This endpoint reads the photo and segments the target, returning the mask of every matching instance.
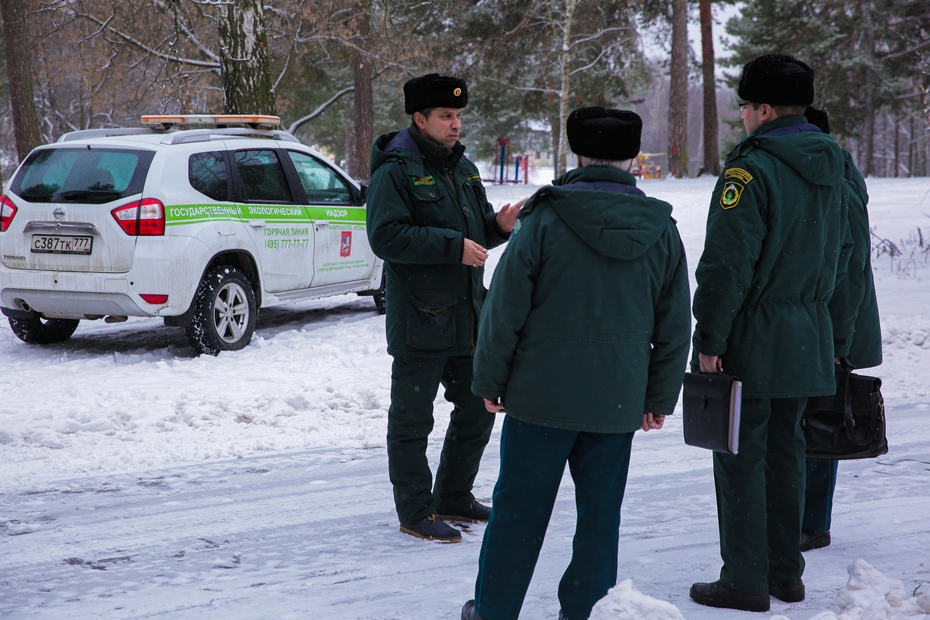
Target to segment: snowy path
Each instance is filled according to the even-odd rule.
[[[13,619],[76,618],[211,618],[454,619],[461,603],[471,596],[483,526],[470,527],[462,544],[442,545],[421,542],[399,533],[394,519],[383,448],[317,450],[225,460],[130,475],[87,477],[30,485],[0,495],[0,617]],[[861,556],[911,589],[930,582],[930,473],[926,447],[930,429],[926,408],[911,407],[888,411],[900,431],[891,436],[894,451],[879,460],[842,464],[831,547],[806,554],[808,599],[799,605],[774,604],[772,612],[803,620],[833,607],[833,597],[846,583],[846,564]],[[620,579],[631,577],[642,592],[677,605],[688,619],[759,617],[753,614],[705,609],[689,601],[686,590],[694,580],[713,579],[718,566],[716,524],[708,453],[682,446],[677,418],[666,432],[637,436],[621,531]],[[566,477],[522,618],[556,618],[556,584],[569,555],[574,518],[570,479]],[[496,435],[484,460],[477,496],[489,497],[497,464]]]
[[[399,534],[393,511],[384,448],[391,359],[384,353],[384,322],[367,298],[345,296],[263,311],[252,345],[238,353],[196,358],[187,347],[182,331],[142,319],[115,326],[84,322],[70,342],[48,347],[25,346],[0,321],[0,618],[173,618],[457,619],[460,605],[472,595],[482,526],[473,526],[459,545],[428,544]],[[846,565],[861,557],[911,591],[930,588],[930,273],[925,261],[903,274],[885,257],[875,262],[885,341],[885,364],[870,373],[883,377],[888,408],[890,453],[876,460],[841,463],[831,547],[806,554],[808,599],[799,605],[775,604],[772,611],[799,620],[836,608],[832,599],[846,583]],[[637,435],[621,528],[620,579],[631,577],[639,591],[677,605],[688,620],[756,618],[760,615],[701,608],[687,598],[691,582],[715,579],[719,565],[710,454],[683,445],[679,415],[663,431]],[[570,479],[566,477],[522,616],[526,620],[557,617],[556,585],[569,555],[575,514]],[[928,180],[870,180],[872,221],[880,235],[897,241],[929,223]],[[693,272],[702,247],[710,179],[645,183],[646,192],[672,201]],[[498,437],[495,433],[483,462],[475,494],[489,499],[496,476]],[[496,205],[523,196],[526,187],[489,188]],[[447,425],[449,405],[438,399],[437,429]],[[435,464],[439,446],[433,442],[429,451]]]

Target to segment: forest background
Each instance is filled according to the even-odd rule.
[[[831,1],[827,0],[389,0],[253,0],[3,0],[0,90],[0,171],[5,179],[33,146],[57,140],[63,133],[80,129],[139,125],[139,115],[158,113],[268,113],[281,115],[284,127],[333,158],[359,180],[367,180],[369,153],[374,136],[404,127],[402,85],[407,79],[433,71],[463,77],[470,84],[463,139],[473,159],[494,159],[499,136],[511,139],[509,153],[554,152],[556,174],[569,163],[561,129],[570,110],[587,104],[636,109],[644,119],[643,152],[660,153],[655,159],[667,174],[680,177],[719,172],[720,162],[743,134],[734,89],[742,64],[763,53],[780,52],[798,57],[816,69],[816,106],[828,110],[832,132],[867,176],[930,176],[930,0]],[[723,28],[726,44],[713,43]],[[689,27],[699,40],[689,42]]]

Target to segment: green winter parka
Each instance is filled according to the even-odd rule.
[[[838,285],[829,304],[830,313],[835,316],[843,314],[843,308],[853,309],[852,315],[848,317],[854,324],[846,357],[855,368],[869,368],[882,364],[882,342],[880,320],[871,262],[871,236],[867,206],[869,199],[864,179],[860,171],[853,165],[850,153],[844,149],[846,169],[846,182],[849,189],[849,223],[854,245],[846,275]]]
[[[606,433],[627,433],[641,427],[643,413],[673,414],[687,361],[690,331],[688,274],[684,250],[668,203],[644,196],[629,173],[612,168],[584,167],[569,172],[535,194],[521,212],[510,241],[495,271],[480,325],[472,391],[483,398],[502,398],[507,414],[527,423],[570,430]]]
[[[370,244],[375,254],[385,260],[386,288],[386,333],[389,353],[394,356],[473,355],[478,321],[486,293],[483,283],[484,269],[461,264],[464,239],[469,238],[488,250],[504,243],[507,237],[497,228],[494,210],[488,202],[477,168],[463,156],[465,148],[459,142],[450,150],[423,137],[415,125],[407,129],[380,136],[374,143],[371,156],[371,178],[367,206],[367,228]]]
[[[830,136],[813,130],[767,137],[768,132],[806,123],[804,116],[789,116],[764,124],[745,138],[728,157],[713,194],[706,227],[705,248],[696,271],[697,288],[693,303],[695,320],[693,370],[698,370],[698,353],[723,357],[723,371],[743,381],[743,396],[749,398],[793,398],[835,393],[834,356],[845,356],[850,336],[841,326],[851,326],[847,308],[840,309],[841,315],[831,316],[828,306],[836,283],[843,278],[853,247],[847,216],[848,200],[843,151]]]

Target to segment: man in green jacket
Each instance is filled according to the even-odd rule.
[[[854,248],[845,277],[838,285],[830,302],[831,312],[837,314],[848,308],[852,310],[853,328],[847,358],[850,364],[857,369],[877,366],[882,363],[882,348],[881,329],[871,262],[871,237],[867,207],[868,193],[862,173],[853,165],[851,154],[844,149],[846,169],[845,179],[849,201],[849,223],[854,242]],[[804,512],[800,550],[806,551],[827,546],[831,543],[831,527],[833,498],[837,475],[837,461],[808,459],[806,463],[806,478]],[[804,117],[823,132],[829,135],[829,124],[827,112],[808,106]]]
[[[717,582],[693,584],[690,597],[707,606],[766,612],[770,606],[770,594],[786,603],[804,599],[800,545],[805,468],[805,442],[799,423],[807,398],[835,392],[834,359],[848,354],[848,315],[832,315],[828,307],[836,282],[842,278],[852,247],[847,218],[843,152],[833,139],[806,122],[803,111],[813,100],[813,69],[792,57],[773,53],[746,64],[738,88],[742,120],[749,135],[729,155],[711,200],[704,251],[696,271],[697,288],[693,303],[695,321],[693,370],[729,373],[744,382],[738,455],[713,453],[721,552],[724,564]]]
[[[497,215],[488,202],[476,167],[462,156],[466,148],[458,141],[462,111],[468,99],[466,82],[457,78],[431,74],[410,80],[404,85],[405,111],[413,116],[410,128],[380,136],[373,146],[367,209],[367,229],[373,252],[385,260],[386,286],[386,333],[389,353],[393,356],[391,397],[387,435],[389,471],[401,531],[420,538],[449,542],[461,541],[460,532],[442,520],[486,521],[491,509],[476,501],[471,491],[483,451],[489,439],[495,418],[470,391],[477,324],[486,292],[483,283],[483,269],[489,249],[506,242],[518,210],[507,204]],[[454,404],[434,484],[426,455],[428,437],[433,427],[433,405],[440,383],[445,387],[445,398]]]
[[[578,515],[572,557],[558,589],[564,619],[585,620],[596,602],[616,584],[620,516],[634,431],[660,428],[676,404],[686,364],[690,330],[688,274],[685,255],[669,203],[646,197],[627,170],[639,151],[642,121],[634,112],[591,107],[573,111],[565,127],[571,150],[578,155],[579,166],[536,193],[523,209],[507,249],[496,269],[479,330],[473,391],[484,398],[489,411],[506,413],[501,436],[501,466],[493,497],[493,509],[482,546],[475,595],[462,609],[462,620],[517,620],[543,541],[567,461],[575,484]]]

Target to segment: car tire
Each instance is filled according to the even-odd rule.
[[[79,324],[79,320],[73,319],[46,319],[34,312],[27,318],[17,318],[9,317],[9,323],[14,334],[23,341],[29,344],[47,345],[66,341],[72,336]]]
[[[385,276],[382,272],[381,284],[380,288],[373,293],[372,297],[376,307],[378,314],[382,315],[386,314],[386,306],[385,283]]]
[[[255,294],[251,283],[241,271],[231,266],[217,266],[208,272],[199,285],[194,302],[194,312],[191,325],[186,328],[186,333],[191,346],[200,354],[218,355],[222,351],[233,351],[242,349],[249,344],[254,331],[257,312]]]

